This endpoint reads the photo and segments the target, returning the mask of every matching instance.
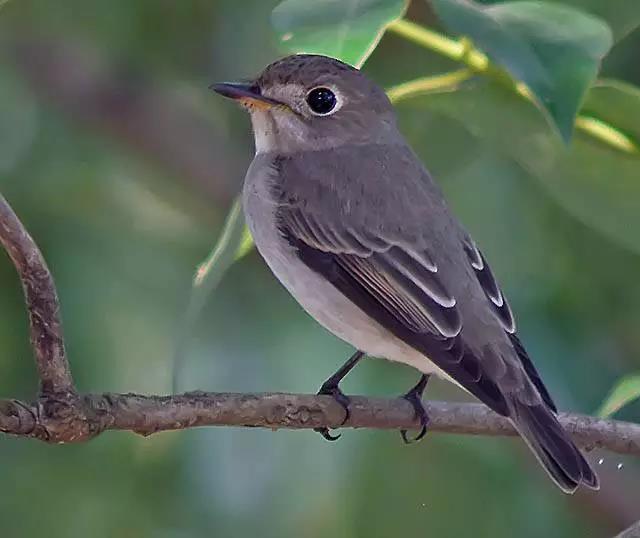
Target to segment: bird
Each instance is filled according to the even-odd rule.
[[[598,476],[558,421],[556,406],[518,336],[513,313],[481,250],[449,208],[442,191],[399,131],[394,108],[383,89],[359,70],[334,58],[312,54],[293,54],[269,64],[254,80],[213,84],[211,89],[234,100],[249,112],[255,141],[255,155],[247,171],[242,192],[243,211],[256,246],[271,271],[310,316],[357,351],[321,387],[319,394],[331,394],[348,412],[349,400],[338,384],[364,356],[381,358],[409,365],[421,373],[419,382],[403,396],[411,403],[422,426],[418,439],[425,434],[430,419],[421,398],[431,374],[455,383],[500,415],[508,418],[555,484],[565,493],[573,493],[581,486],[598,490]],[[327,439],[335,439],[326,428],[318,429]]]

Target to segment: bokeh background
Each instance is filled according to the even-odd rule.
[[[172,353],[186,307],[194,268],[212,248],[253,152],[249,123],[243,112],[206,89],[210,82],[251,76],[279,55],[268,19],[277,0],[138,0],[34,2],[13,0],[0,9],[0,188],[40,245],[57,280],[72,370],[81,391],[170,393],[173,368]],[[588,457],[599,465],[603,491],[566,497],[556,491],[519,440],[430,435],[420,444],[405,446],[393,432],[346,431],[339,443],[327,443],[314,433],[221,428],[160,434],[144,440],[130,433],[107,433],[83,446],[47,446],[33,441],[0,437],[0,532],[7,537],[215,537],[564,536],[610,536],[640,517],[640,465],[631,459],[596,451]],[[640,228],[622,225],[616,234],[601,233],[597,219],[575,218],[570,204],[580,191],[559,193],[503,150],[519,142],[517,121],[506,111],[484,109],[472,86],[461,99],[491,119],[468,127],[453,96],[425,97],[398,106],[403,130],[444,189],[453,207],[485,250],[517,313],[522,337],[561,408],[593,413],[617,378],[640,368],[640,255],[632,247]],[[313,323],[278,284],[254,252],[231,269],[192,329],[179,390],[313,392],[352,350]],[[20,287],[8,258],[0,256],[0,392],[3,397],[32,398],[36,384]],[[364,68],[374,79],[387,86],[418,75],[441,72],[455,65],[394,36],[386,36]],[[416,379],[415,371],[381,361],[368,361],[345,381],[346,392],[392,396],[404,392]],[[624,37],[605,61],[602,74],[640,84],[640,32]],[[436,382],[428,388],[430,398],[464,398],[456,390]],[[424,2],[415,2],[409,15],[425,23],[438,26]],[[619,417],[640,421],[640,404],[625,407]],[[628,204],[639,203],[640,186],[624,191]],[[630,165],[640,183],[640,163]],[[508,136],[485,136],[485,128]],[[616,173],[605,178],[615,189]]]

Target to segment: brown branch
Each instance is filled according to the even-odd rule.
[[[41,384],[40,396],[34,404],[14,400],[0,400],[0,431],[56,443],[85,441],[107,430],[127,430],[146,435],[161,431],[182,429],[201,426],[234,426],[300,429],[341,426],[345,412],[333,398],[325,396],[286,394],[242,394],[197,392],[168,396],[148,396],[133,394],[78,395],[75,391],[64,347],[57,295],[52,277],[38,248],[4,198],[0,194],[0,242],[7,251],[17,270],[23,286],[31,324],[31,339]],[[427,408],[431,421],[431,431],[479,435],[516,435],[509,420],[495,414],[483,405],[429,402]],[[616,452],[640,455],[640,425],[573,414],[560,414],[561,422],[579,444],[588,447],[600,447]],[[417,427],[413,409],[406,400],[353,397],[349,418],[343,426],[354,428],[405,429]]]
[[[0,242],[8,254],[17,270],[22,284],[30,322],[30,335],[43,394],[54,393],[74,393],[73,381],[65,352],[59,316],[59,304],[54,282],[41,252],[5,199],[0,194]]]
[[[0,431],[55,442],[83,441],[106,430],[125,430],[147,435],[162,431],[208,426],[260,427],[272,429],[307,429],[339,426],[344,418],[344,409],[329,396],[322,396],[280,393],[246,394],[194,392],[171,396],[149,396],[134,394],[83,395],[73,402],[45,396],[33,405],[13,400],[0,401]],[[431,419],[430,432],[500,436],[514,436],[516,432],[508,420],[495,414],[482,404],[437,402],[426,402],[426,408]],[[589,448],[603,448],[614,452],[640,455],[640,425],[573,414],[560,413],[560,421],[580,445]],[[408,429],[418,427],[412,406],[404,399],[363,398],[352,397],[349,417],[343,428]]]

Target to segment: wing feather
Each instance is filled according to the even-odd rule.
[[[481,253],[470,238],[464,246],[466,252],[469,258],[470,263],[474,270],[483,290],[493,306],[496,314],[505,331],[511,334],[515,334],[516,330],[515,321],[511,309],[506,300],[489,266]]]

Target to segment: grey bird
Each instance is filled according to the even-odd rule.
[[[582,485],[598,490],[597,475],[557,420],[556,407],[518,337],[512,312],[481,251],[449,209],[440,190],[398,130],[394,110],[384,91],[358,70],[335,59],[317,55],[295,55],[273,62],[252,82],[214,84],[211,89],[242,104],[250,113],[255,139],[256,155],[247,173],[243,190],[243,209],[257,248],[276,277],[312,317],[334,334],[359,350],[322,386],[321,393],[332,394],[348,411],[349,400],[337,385],[364,354],[410,365],[423,374],[418,384],[404,396],[412,403],[425,431],[429,420],[420,399],[431,373],[455,383],[510,420],[555,483],[568,494]]]

